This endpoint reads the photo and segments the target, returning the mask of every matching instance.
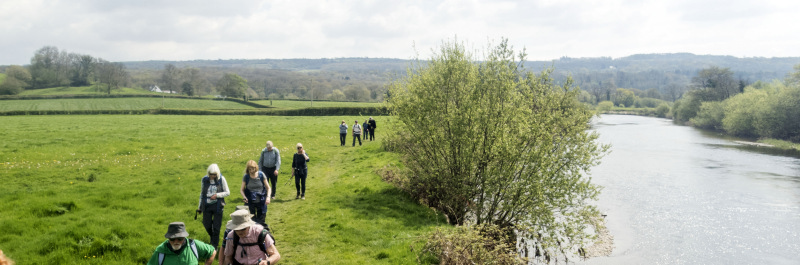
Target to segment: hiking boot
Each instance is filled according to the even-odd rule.
[[[273,196],[272,195],[271,200],[275,200],[275,196]]]
[[[305,200],[305,196],[304,195],[300,197],[302,198],[300,199]]]
[[[295,199],[300,199],[300,195],[298,194]]]

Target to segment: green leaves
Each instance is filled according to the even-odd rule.
[[[524,51],[516,55],[505,39],[500,44],[484,52],[485,58],[477,59],[458,42],[444,43],[435,55],[424,64],[418,63],[408,70],[407,77],[393,84],[389,90],[393,96],[387,104],[402,124],[394,142],[393,148],[403,154],[403,160],[409,172],[405,182],[414,196],[445,213],[452,224],[477,223],[517,227],[521,233],[532,235],[541,229],[552,230],[552,239],[562,236],[584,237],[581,228],[589,220],[573,213],[597,212],[584,201],[595,198],[599,191],[584,175],[608,148],[595,144],[596,135],[587,132],[591,112],[576,100],[579,91],[569,79],[562,85],[557,85],[550,77],[552,68],[536,74],[523,69]],[[540,243],[546,245],[549,239],[540,236]],[[580,239],[571,243],[580,244]]]

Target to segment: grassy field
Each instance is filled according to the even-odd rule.
[[[91,94],[104,95],[108,94],[104,91],[106,90],[98,91],[96,86],[85,86],[83,87],[61,87],[38,89],[34,89],[26,90],[22,91],[19,95],[65,95],[69,94],[74,95]],[[113,89],[110,94],[162,94],[146,90],[123,87],[119,89]]]
[[[419,236],[446,223],[442,216],[416,203],[393,187],[381,181],[375,171],[388,164],[396,164],[398,160],[394,154],[382,151],[380,140],[355,147],[339,147],[338,122],[362,117],[301,117],[105,115],[91,116],[0,116],[4,129],[0,131],[3,141],[0,151],[0,180],[7,189],[0,196],[5,205],[0,208],[0,249],[20,264],[143,264],[149,259],[155,247],[162,242],[168,222],[184,221],[192,237],[207,242],[208,238],[199,220],[193,220],[199,194],[200,180],[209,164],[218,163],[231,188],[238,191],[246,160],[257,159],[266,140],[272,140],[282,153],[283,164],[279,178],[277,199],[269,206],[267,221],[273,229],[284,264],[408,264],[416,262],[415,255],[409,248]],[[291,167],[291,155],[297,142],[302,142],[311,157],[306,201],[294,200],[294,185],[287,183]],[[227,198],[226,217],[241,200],[241,196],[235,191]],[[385,124],[385,117],[376,117],[380,126]]]
[[[163,108],[200,109],[252,109],[253,107],[235,102],[231,101],[207,100],[197,99],[172,98],[89,98],[85,99],[47,99],[25,100],[0,100],[0,111],[25,110],[133,110]]]
[[[271,106],[277,108],[289,109],[308,108],[312,106],[310,101],[281,100],[259,100],[254,102],[266,106]],[[313,101],[313,107],[380,107],[384,103],[357,102],[342,102],[320,101]]]

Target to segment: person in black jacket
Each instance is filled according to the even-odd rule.
[[[376,124],[375,120],[371,117],[369,119],[369,135],[370,141],[373,141],[374,139],[374,133],[376,128]]]
[[[295,177],[295,183],[297,191],[296,199],[305,199],[304,193],[305,195],[307,172],[307,163],[310,160],[301,143],[297,143],[297,153],[295,153],[293,157],[292,168],[292,176]]]

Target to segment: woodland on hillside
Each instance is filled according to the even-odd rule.
[[[67,86],[97,86],[99,91],[108,93],[122,86],[145,89],[157,86],[162,90],[194,96],[219,95],[232,97],[381,102],[387,95],[387,84],[404,76],[412,60],[384,58],[263,59],[249,59],[166,61],[111,62],[89,55],[72,53],[46,45],[34,54],[29,65],[19,66],[0,66],[0,71],[10,77],[0,85],[0,94],[16,94],[23,90]],[[604,57],[590,58],[576,58],[564,57],[550,61],[526,61],[523,66],[535,72],[553,67],[553,79],[562,84],[570,75],[575,84],[585,91],[582,101],[595,104],[601,101],[615,101],[615,95],[629,91],[638,97],[669,101],[675,101],[690,89],[691,81],[701,70],[710,67],[728,68],[742,88],[757,81],[769,82],[782,79],[791,72],[793,65],[800,64],[800,57],[778,58],[739,58],[731,56],[697,55],[686,53],[668,54],[642,54],[619,58]],[[240,77],[242,82],[234,82],[239,89],[230,89],[226,77],[232,78],[230,74]]]

